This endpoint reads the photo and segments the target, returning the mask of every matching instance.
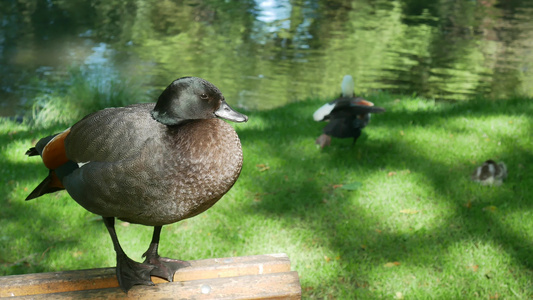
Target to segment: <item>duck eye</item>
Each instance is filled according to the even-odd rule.
[[[208,95],[204,93],[205,94],[201,94],[200,97],[201,99],[206,100],[208,99]]]

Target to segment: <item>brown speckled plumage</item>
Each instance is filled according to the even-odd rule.
[[[198,214],[210,207],[231,188],[239,175],[242,165],[242,151],[238,136],[229,124],[219,119],[195,120],[179,126],[166,126],[154,120],[149,113],[153,108],[154,104],[145,104],[118,108],[107,109],[87,117],[73,126],[65,141],[67,157],[77,163],[89,162],[65,178],[63,184],[72,197],[82,206],[93,213],[108,217],[116,217],[129,222],[153,226],[170,224]],[[115,142],[107,143],[110,139]]]
[[[87,210],[102,216],[112,239],[117,256],[117,278],[122,289],[126,292],[135,284],[153,284],[149,276],[157,276],[172,280],[175,271],[181,267],[186,266],[186,262],[160,257],[157,250],[162,226],[195,216],[214,205],[235,183],[241,171],[243,158],[240,141],[233,127],[219,118],[246,123],[247,117],[230,108],[219,90],[212,84],[200,78],[185,77],[174,81],[163,91],[156,104],[137,104],[119,108],[108,108],[89,115],[62,133],[41,139],[34,148],[27,151],[28,156],[41,155],[45,164],[50,170],[47,178],[28,196],[28,200],[63,189],[67,190],[71,197]],[[130,259],[121,248],[114,227],[115,217],[133,223],[154,226],[154,234],[143,263],[138,263]]]

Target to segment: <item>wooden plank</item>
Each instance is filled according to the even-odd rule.
[[[98,289],[82,291],[75,291],[51,294],[30,295],[12,298],[18,300],[25,300],[32,299],[36,300],[47,299],[69,300],[72,299],[147,299],[155,300],[172,299],[251,299],[301,299],[301,288],[297,272],[292,272],[276,273],[257,275],[249,275],[233,277],[217,278],[159,284],[154,286],[134,286],[127,295],[119,288],[114,288]]]
[[[4,297],[43,294],[82,290],[118,287],[114,268],[95,269],[42,273],[36,274],[16,275],[0,277],[0,297]],[[261,255],[210,259],[189,261],[191,266],[179,270],[175,273],[174,280],[179,282],[203,279],[261,274],[278,273],[290,271],[290,261],[286,254],[270,254],[268,255]],[[154,283],[167,282],[162,278],[152,277]]]
[[[190,261],[191,267],[180,269],[175,274],[174,281],[185,281],[210,278],[225,277],[260,274],[286,272],[290,271],[290,260],[286,254],[282,253],[280,254],[258,255],[253,256],[237,257]],[[164,279],[156,278],[160,282],[166,282]]]

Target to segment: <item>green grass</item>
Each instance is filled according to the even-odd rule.
[[[270,111],[249,111],[249,123],[234,125],[243,143],[244,165],[240,178],[232,190],[213,208],[194,218],[163,228],[160,254],[185,260],[285,252],[289,255],[293,269],[299,272],[304,298],[347,299],[403,298],[408,299],[531,299],[533,295],[533,176],[530,169],[533,164],[533,103],[530,98],[490,101],[481,99],[462,103],[438,103],[414,97],[381,94],[369,95],[368,99],[387,109],[385,114],[375,115],[356,145],[351,148],[351,140],[333,139],[331,147],[321,150],[313,143],[324,125],[312,121],[311,114],[327,99],[299,101]],[[27,202],[23,200],[47,173],[38,159],[25,157],[24,153],[38,138],[62,130],[63,126],[33,126],[2,121],[0,126],[2,177],[0,221],[0,275],[114,266],[115,258],[110,240],[103,224],[98,218],[80,207],[63,192]],[[480,186],[470,181],[469,176],[476,166],[489,158],[506,162],[510,176],[501,187]],[[118,222],[118,235],[128,254],[139,261],[150,240],[152,228]],[[340,186],[352,184],[355,190],[344,189]]]

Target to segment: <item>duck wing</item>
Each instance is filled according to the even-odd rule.
[[[77,163],[82,164],[93,161],[106,162],[112,162],[126,159],[138,156],[145,142],[159,133],[165,126],[156,121],[151,117],[150,113],[154,106],[153,102],[145,104],[136,104],[124,107],[114,108],[108,108],[94,113],[87,116],[72,126],[69,134],[65,139],[65,146],[66,156],[71,160]]]
[[[324,105],[315,111],[312,118],[316,121],[326,121],[331,119],[333,115],[338,114],[343,116],[348,115],[356,116],[361,115],[372,113],[380,113],[385,112],[385,109],[381,107],[377,107],[371,102],[359,97],[340,97]]]
[[[335,114],[352,115],[356,116],[357,115],[361,115],[371,113],[380,113],[385,112],[385,109],[381,107],[376,107],[373,103],[362,98],[340,98],[336,100],[334,108],[331,111],[329,115]]]
[[[154,120],[149,113],[151,106],[130,106],[110,112],[105,111],[88,117],[72,127],[71,132],[65,142],[68,157],[78,163],[79,167],[63,179],[63,184],[73,199],[87,210],[105,217],[115,217],[133,223],[155,226],[159,226],[176,222],[193,216],[209,208],[229,190],[237,178],[242,167],[242,151],[238,137],[232,126],[217,118],[201,120],[194,120],[178,126],[166,126]]]
[[[168,184],[163,180],[157,180],[164,176],[159,174],[165,170],[164,163],[166,145],[157,142],[163,140],[167,127],[152,119],[150,112],[155,104],[140,104],[123,107],[105,109],[89,115],[71,127],[70,132],[64,141],[64,152],[69,161],[64,165],[54,170],[58,175],[63,185],[73,199],[86,209],[96,214],[106,217],[115,217],[126,219],[136,215],[150,214],[151,207],[154,199],[161,199],[168,190]],[[63,171],[69,165],[67,172]]]

